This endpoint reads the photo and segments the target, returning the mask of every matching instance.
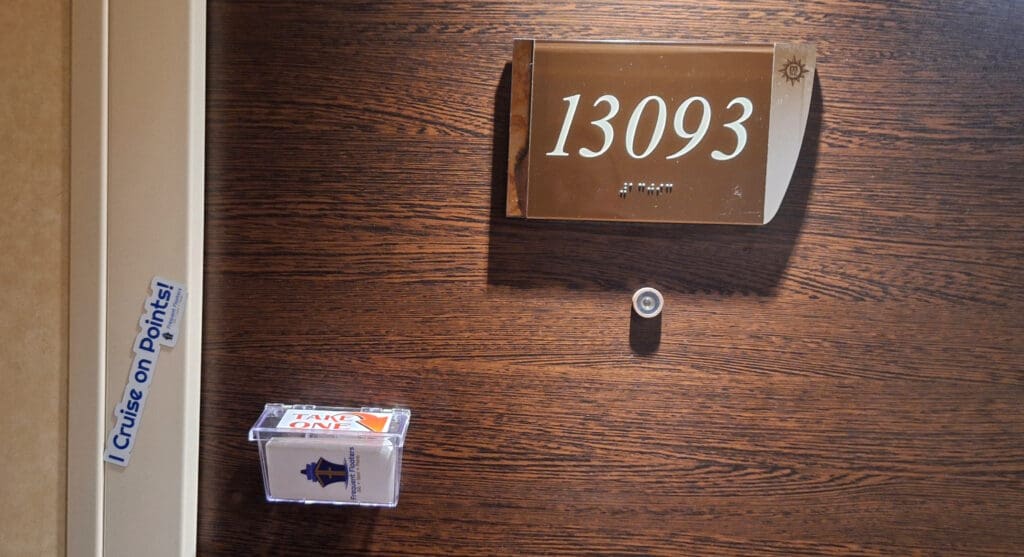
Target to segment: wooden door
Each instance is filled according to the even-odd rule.
[[[1024,10],[1019,3],[749,2],[313,2],[210,0],[208,24],[206,287],[201,442],[199,551],[203,554],[543,554],[584,552],[664,554],[1003,554],[1024,549],[1024,283],[1024,132]],[[817,42],[819,74],[801,158],[781,213],[766,227],[651,225],[519,221],[504,218],[511,43],[515,37],[760,42]],[[265,503],[256,449],[245,437],[265,402],[402,405],[413,409],[399,506],[391,511]],[[630,294],[645,284],[659,288],[667,300],[657,337],[630,320]]]

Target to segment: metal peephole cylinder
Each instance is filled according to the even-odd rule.
[[[634,311],[640,316],[644,318],[652,318],[656,317],[661,313],[664,303],[664,299],[661,293],[657,289],[649,287],[645,287],[638,290],[633,294],[632,303]]]

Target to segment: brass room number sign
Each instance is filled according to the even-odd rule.
[[[614,42],[576,42],[517,40],[514,44],[507,209],[507,216],[554,219],[710,223],[765,224],[775,215],[792,175],[807,119],[814,75],[815,53],[814,46],[780,45],[729,46]]]

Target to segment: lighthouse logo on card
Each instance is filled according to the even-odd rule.
[[[307,464],[305,468],[299,472],[311,482],[318,483],[321,487],[325,487],[331,484],[343,482],[347,485],[349,477],[349,472],[346,464],[337,464],[320,457],[317,461]]]

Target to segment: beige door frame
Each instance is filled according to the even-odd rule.
[[[72,0],[70,285],[67,546],[69,555],[194,555],[197,515],[199,405],[201,349],[204,162],[206,0],[140,0],[112,3],[107,0]],[[102,462],[103,446],[131,366],[131,349],[151,277],[158,274],[186,284],[190,295],[178,345],[161,353],[129,466],[124,468]]]

